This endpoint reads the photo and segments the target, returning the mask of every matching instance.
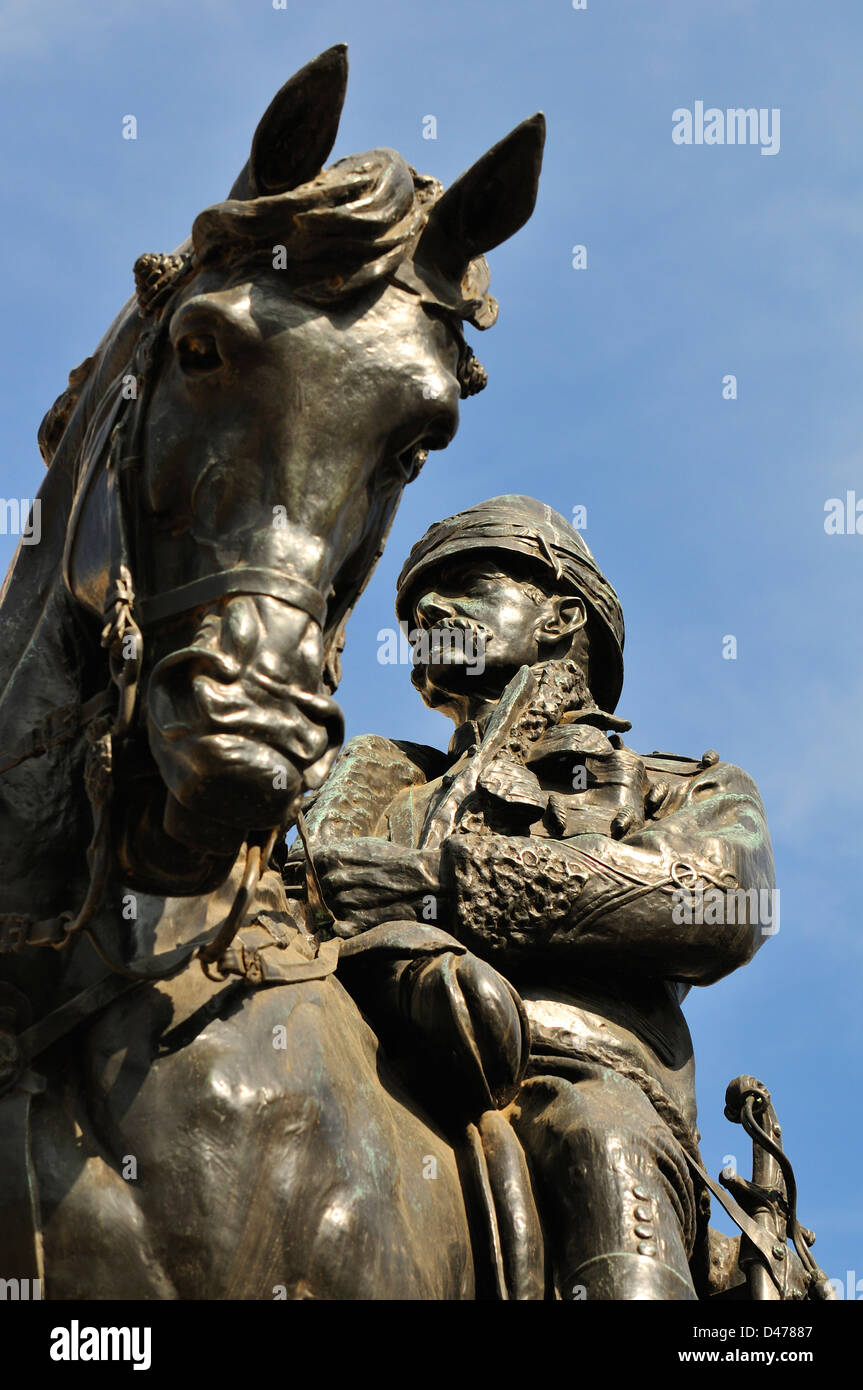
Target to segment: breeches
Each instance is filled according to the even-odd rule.
[[[530,1165],[553,1270],[554,1284],[561,1299],[692,1300],[696,1298],[688,1266],[696,1234],[696,1209],[693,1185],[682,1149],[645,1094],[634,1082],[600,1065],[566,1062],[566,1075],[529,1075],[508,1112]]]

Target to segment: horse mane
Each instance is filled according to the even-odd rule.
[[[37,434],[39,449],[46,466],[50,465],[65,430],[81,396],[82,391],[94,365],[94,357],[90,356],[70,371],[67,386],[55,401],[41,421]]]
[[[41,455],[47,467],[51,467],[62,446],[64,456],[80,448],[91,419],[105,391],[131,356],[143,325],[136,300],[133,296],[123,306],[92,355],[70,371],[67,385],[44,415],[37,432],[37,440]]]
[[[344,158],[295,189],[250,200],[229,199],[204,210],[195,220],[192,230],[193,253],[198,264],[245,259],[262,253],[272,258],[276,248],[283,248],[282,266],[293,288],[314,302],[333,302],[387,275],[412,253],[432,206],[444,192],[438,180],[418,174],[395,150],[384,148]]]
[[[37,433],[39,447],[48,472],[37,494],[41,507],[42,533],[39,545],[19,545],[0,590],[0,614],[4,637],[0,659],[0,748],[9,738],[9,722],[18,725],[20,698],[13,698],[11,712],[5,701],[18,681],[20,665],[34,670],[40,632],[50,607],[64,604],[61,561],[67,526],[75,494],[82,449],[90,423],[110,386],[131,356],[142,326],[135,299],[129,299],[121,309],[93,354],[70,372],[68,384],[44,416]],[[63,683],[59,670],[53,680],[46,680],[46,691]],[[49,709],[52,699],[35,700],[35,715],[43,703]],[[34,713],[32,708],[27,722],[32,725]],[[31,693],[38,695],[38,684]]]

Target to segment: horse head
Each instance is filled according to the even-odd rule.
[[[227,199],[197,216],[190,240],[171,255],[143,255],[135,266],[137,298],[121,316],[87,372],[86,387],[49,416],[42,443],[49,455],[77,430],[77,456],[63,567],[65,591],[91,631],[104,630],[122,706],[113,761],[125,795],[115,801],[114,842],[124,880],[152,892],[198,892],[223,877],[244,839],[292,823],[304,792],[321,784],[340,746],[344,725],[334,698],[345,621],[380,555],[404,486],[418,473],[428,450],[445,448],[457,429],[459,400],[481,388],[485,377],[463,337],[463,322],[487,329],[496,317],[484,254],[519,229],[534,206],[544,133],[543,117],[530,118],[487,153],[445,193],[435,180],[418,174],[393,150],[379,149],[323,167],[336,135],[347,76],[346,50],[339,45],[304,67],[277,95],[255,131],[250,157]]]

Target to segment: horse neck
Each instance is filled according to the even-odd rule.
[[[38,545],[20,544],[0,597],[0,761],[19,752],[30,733],[55,709],[77,705],[93,691],[83,691],[89,656],[83,630],[78,628],[62,580],[62,558],[72,494],[72,469],[58,456],[40,490],[42,529]],[[82,743],[80,737],[61,744],[38,756],[31,757],[0,776],[0,911],[50,916],[71,906],[65,898],[79,893],[86,880],[85,854],[88,818],[81,779]]]
[[[81,454],[91,420],[106,389],[130,357],[141,327],[133,299],[122,307],[92,356],[90,369],[39,493],[42,526],[39,545],[20,545],[0,594],[0,756],[16,751],[20,741],[54,709],[79,704],[107,682],[107,670],[89,642],[62,580],[62,562]],[[46,915],[68,908],[70,894],[76,903],[87,883],[85,849],[91,824],[82,782],[83,747],[80,736],[24,763],[0,777],[0,910]],[[98,674],[89,669],[99,662]]]

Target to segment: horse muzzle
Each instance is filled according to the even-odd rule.
[[[163,657],[151,672],[147,692],[147,725],[151,752],[168,791],[169,832],[201,848],[219,838],[216,827],[245,832],[291,824],[304,792],[318,788],[328,773],[344,738],[344,722],[340,708],[322,688],[323,654],[319,628],[303,614],[272,598],[238,596],[204,616],[192,643]],[[212,835],[204,828],[213,822]]]

